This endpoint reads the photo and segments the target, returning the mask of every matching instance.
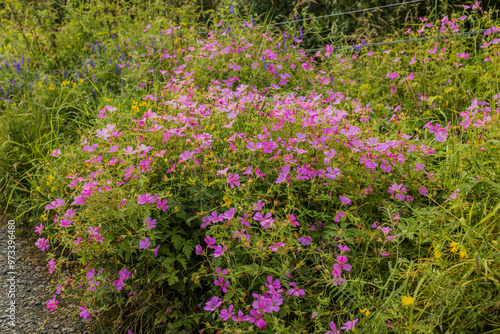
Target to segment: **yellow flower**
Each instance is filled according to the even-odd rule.
[[[408,306],[413,305],[414,303],[414,298],[410,296],[404,296],[403,295],[402,300],[403,305]]]
[[[55,188],[54,190],[54,187],[51,187],[51,192],[54,192]]]
[[[53,175],[49,175],[48,180],[49,178],[50,183],[51,182],[54,180],[54,176]]]
[[[455,242],[451,242],[450,245],[451,249],[452,247],[451,252],[452,252],[456,253],[459,249],[460,244]]]
[[[463,259],[467,258],[468,256],[466,249],[462,247],[462,248],[459,253],[460,258]]]
[[[38,185],[36,188],[37,191],[40,191],[40,187]]]
[[[47,220],[47,216],[45,212],[44,215],[43,213],[41,217],[43,221],[46,221]]]
[[[370,314],[370,311],[366,309],[360,309],[360,313],[364,314],[362,313],[364,313],[367,318]]]
[[[80,79],[79,81],[80,83],[84,83],[84,79]]]
[[[440,258],[442,255],[441,251],[439,249],[435,249],[434,254],[434,255],[436,258]]]

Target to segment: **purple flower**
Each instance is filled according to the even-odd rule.
[[[237,174],[228,173],[228,177],[227,180],[231,187],[231,188],[238,187],[240,184],[239,180],[240,176]]]
[[[153,196],[149,193],[145,193],[147,194],[138,195],[137,203],[142,205],[147,203],[152,204],[156,202],[158,194],[155,194],[155,196]]]
[[[39,238],[35,244],[37,247],[43,251],[46,249],[48,249],[50,247],[49,240],[48,240],[44,238]]]
[[[57,209],[62,206],[66,204],[64,200],[62,199],[57,198],[57,199],[51,202],[51,204],[47,204],[45,208],[45,210],[56,209]]]
[[[233,310],[234,307],[232,303],[227,310],[225,309],[221,310],[219,314],[223,321],[227,321],[229,319],[235,314]]]
[[[118,280],[116,280],[113,282],[113,286],[116,286],[117,290],[117,291],[121,291],[123,289],[124,285],[124,283],[122,279]]]
[[[213,311],[220,306],[223,300],[224,299],[215,296],[214,297],[210,297],[212,298],[205,304],[204,310],[209,311]]]
[[[271,302],[270,311],[273,312],[279,312],[280,308],[280,304],[281,306],[283,302],[283,297],[279,294],[273,294],[271,298]]]
[[[267,213],[264,217],[261,212],[257,212],[253,217],[254,220],[256,221],[260,221],[261,226],[265,229],[265,228],[269,228],[271,223],[275,222],[275,221],[272,217],[271,219],[272,213]]]
[[[54,297],[48,301],[47,302],[46,307],[49,308],[50,313],[58,308],[57,304],[60,302],[56,300],[56,297],[58,296],[54,295]]]
[[[145,237],[144,241],[139,241],[139,248],[141,249],[145,249],[149,247],[150,246],[150,242],[148,237]]]
[[[201,245],[197,244],[195,247],[195,254],[198,255],[202,255],[203,253],[203,249]]]
[[[79,307],[80,311],[79,316],[84,319],[86,320],[90,315],[90,312],[84,307]]]
[[[251,310],[250,311],[250,315],[253,316],[249,319],[250,323],[254,323],[259,329],[263,330],[267,324],[264,319],[260,318],[263,315],[254,309],[253,309]]]
[[[55,150],[51,153],[49,155],[56,157],[60,155],[61,153],[60,149],[57,149]]]
[[[157,223],[156,219],[153,219],[152,221],[151,217],[148,217],[142,222],[146,223],[146,227],[144,228],[149,229],[156,227],[156,221]]]
[[[271,244],[272,246],[267,247],[273,251],[271,252],[277,252],[279,248],[279,247],[283,247],[287,244],[286,243],[280,242],[279,243],[275,243]]]
[[[292,288],[288,290],[288,294],[297,297],[303,296],[305,295],[305,291],[302,289],[298,288],[295,282],[291,282],[290,284],[289,282],[289,286],[293,287]]]
[[[214,245],[216,242],[216,240],[210,236],[206,236],[204,239],[204,241],[208,244],[206,245],[210,248],[215,248],[211,245]]]
[[[130,276],[131,272],[129,271],[125,268],[124,269],[118,272],[119,277],[123,279],[124,280],[128,279]]]
[[[153,250],[154,255],[155,259],[157,257],[160,246],[160,244],[158,244],[157,247],[156,246]]]
[[[224,245],[225,246],[219,245],[217,245],[214,249],[213,257],[214,255],[214,257],[218,257],[222,255],[223,255],[226,250],[226,246]]]
[[[343,327],[340,328],[344,330],[346,331],[350,331],[348,330],[354,329],[355,325],[358,321],[360,319],[354,319],[356,320],[346,322]]]
[[[340,330],[339,332],[336,328],[336,324],[332,321],[331,320],[330,325],[331,331],[329,331],[326,333],[324,334],[340,334]]]
[[[43,229],[44,229],[44,225],[43,224],[39,224],[41,225],[35,227],[35,233],[40,233],[40,235]]]
[[[260,295],[254,294],[254,297],[256,297],[256,301],[255,299],[252,303],[253,310],[254,309],[260,314],[271,312],[272,312],[271,308],[272,304],[272,300],[269,298]]]
[[[351,200],[348,198],[344,196],[339,196],[342,203],[342,204],[346,205],[350,205],[351,204]]]
[[[417,163],[415,168],[413,169],[416,171],[420,171],[424,169],[425,165],[424,163]]]
[[[426,187],[419,187],[418,189],[420,194],[424,196],[427,196],[428,192],[429,192]]]
[[[305,246],[309,246],[312,240],[313,239],[309,236],[303,236],[305,237],[301,237],[297,238],[297,243],[298,241],[301,245]]]
[[[233,316],[232,319],[232,320],[236,322],[245,321],[249,321],[250,319],[250,317],[249,316],[244,314],[240,309],[238,312],[238,317]]]
[[[223,277],[218,277],[214,282],[214,283],[216,286],[220,286],[222,288],[222,292],[225,293],[227,293],[227,289],[226,287],[230,285],[230,282],[224,282],[224,281]]]

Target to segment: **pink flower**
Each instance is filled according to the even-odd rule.
[[[293,295],[296,297],[304,296],[305,295],[305,291],[302,289],[298,288],[295,282],[291,282],[290,284],[289,282],[289,286],[293,287],[287,291],[289,295]]]
[[[273,243],[272,246],[268,246],[270,247],[268,248],[272,250],[272,252],[277,252],[279,248],[279,247],[283,247],[287,244],[286,243],[280,242],[278,243]]]
[[[56,300],[56,297],[58,296],[54,295],[54,297],[48,301],[47,302],[46,307],[49,308],[49,311],[52,312],[58,308],[57,304],[60,302]]]
[[[148,237],[145,237],[145,239],[140,241],[139,242],[139,249],[145,249],[149,247],[151,245]]]
[[[79,316],[84,319],[87,320],[87,319],[90,315],[91,313],[84,307],[79,307],[80,311]]]
[[[360,319],[354,319],[356,320],[346,322],[343,327],[340,328],[346,331],[348,331],[354,329],[355,325],[358,321]]]
[[[220,298],[215,296],[214,297],[210,297],[212,298],[205,304],[204,310],[209,311],[213,311],[220,306],[223,300],[223,299]]]
[[[210,236],[206,236],[204,240],[207,244],[208,247],[211,248],[215,248],[211,245],[214,245],[216,242],[216,240]]]
[[[201,245],[197,244],[195,247],[195,254],[198,255],[202,255],[203,253],[203,249]]]
[[[235,313],[233,310],[234,307],[233,304],[231,304],[228,309],[224,309],[220,311],[219,316],[223,319],[221,320],[226,321],[232,317]]]
[[[399,77],[399,75],[395,72],[388,72],[387,76],[385,77],[389,77],[391,79],[395,79]]]
[[[154,255],[155,259],[157,257],[160,246],[160,244],[158,244],[157,247],[156,246],[153,250]]]
[[[417,163],[415,168],[413,169],[416,171],[420,171],[424,169],[425,165],[424,163]]]
[[[218,245],[214,248],[214,252],[213,255],[214,257],[218,257],[224,254],[226,250],[226,246]]]
[[[222,288],[222,292],[225,293],[227,293],[227,289],[226,287],[230,285],[230,282],[224,282],[224,281],[223,277],[218,277],[214,282],[214,283],[216,286],[220,286]]]
[[[250,319],[250,317],[249,316],[244,314],[240,309],[238,312],[238,317],[233,316],[232,319],[232,320],[236,322],[245,321],[249,321]]]
[[[232,188],[237,187],[240,185],[240,182],[238,181],[240,177],[238,174],[233,175],[232,173],[228,173],[228,177],[227,180]]]
[[[49,248],[50,247],[49,240],[48,240],[44,238],[39,238],[35,244],[37,247],[43,251]]]
[[[305,246],[309,246],[312,240],[313,239],[309,236],[303,236],[305,237],[301,237],[297,238],[297,243],[298,241],[301,245]]]
[[[35,227],[35,233],[40,233],[40,235],[43,229],[44,229],[44,225],[43,224],[39,224],[41,225]]]
[[[331,320],[330,325],[331,331],[329,331],[326,333],[324,334],[340,334],[340,330],[339,332],[336,328],[336,324],[332,321]]]
[[[419,187],[418,189],[420,194],[424,196],[427,196],[428,192],[429,192],[426,187]]]
[[[351,200],[348,198],[344,196],[339,196],[342,203],[342,204],[346,205],[350,205],[351,204]]]
[[[49,155],[56,157],[60,155],[61,153],[60,149],[57,149],[55,150],[51,153]]]

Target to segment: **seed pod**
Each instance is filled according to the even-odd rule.
[[[481,269],[480,266],[480,260],[478,252],[475,252],[474,254],[474,258],[475,270],[477,274],[480,274]]]

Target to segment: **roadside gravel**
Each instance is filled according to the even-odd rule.
[[[80,333],[91,334],[86,324],[78,316],[72,317],[63,313],[60,308],[52,313],[46,308],[46,302],[54,296],[49,290],[51,276],[48,272],[44,255],[34,244],[36,240],[34,233],[25,232],[15,236],[15,254],[10,253],[11,258],[14,254],[16,260],[13,268],[9,267],[9,258],[8,249],[10,236],[6,217],[0,217],[0,289],[1,293],[0,302],[0,333],[4,334],[82,334]],[[15,303],[15,322],[13,327],[9,317],[11,309],[9,308],[13,299]],[[15,292],[15,297],[10,297],[11,292]],[[63,306],[65,301],[60,301],[59,306]],[[17,225],[16,230],[21,229]],[[15,278],[15,282],[9,278]]]

